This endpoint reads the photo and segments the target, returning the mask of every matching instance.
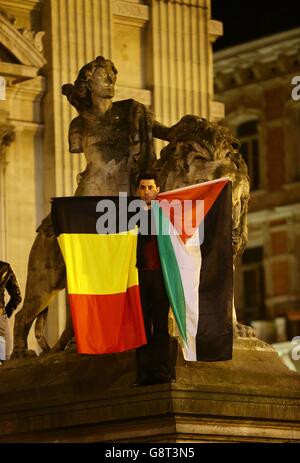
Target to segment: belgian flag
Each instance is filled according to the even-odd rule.
[[[137,232],[133,227],[128,227],[130,213],[125,221],[119,218],[120,197],[66,197],[52,199],[52,220],[62,254],[66,263],[68,294],[78,353],[97,354],[114,353],[136,348],[147,343],[146,339],[141,305],[136,264]],[[130,198],[122,198],[124,208],[124,200],[129,202]],[[97,227],[100,219],[102,225]],[[101,207],[97,206],[101,200]]]

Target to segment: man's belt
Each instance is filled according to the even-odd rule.
[[[5,308],[0,307],[0,317],[2,315],[6,315],[6,313]]]

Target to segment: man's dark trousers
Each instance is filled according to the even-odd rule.
[[[169,342],[170,338],[168,330],[168,322],[169,302],[165,287],[162,270],[139,270],[139,280],[141,300],[147,341],[147,345],[138,348],[136,352],[137,366],[137,376],[139,379],[151,382],[151,379],[162,382],[170,380],[170,373]]]

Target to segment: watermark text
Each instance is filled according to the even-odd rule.
[[[300,99],[300,76],[294,76],[291,82],[294,87],[292,91],[291,96],[294,101],[299,101]]]
[[[291,356],[294,361],[300,360],[300,336],[296,336],[292,339],[291,343],[293,347],[292,346],[291,352]]]
[[[165,199],[151,201],[151,206],[149,210],[144,200],[138,199],[134,199],[128,200],[126,192],[119,192],[118,208],[114,201],[108,198],[99,200],[96,206],[96,212],[100,214],[96,224],[96,229],[98,234],[106,234],[128,232],[136,233],[137,228],[141,235],[176,235],[185,236],[187,245],[192,246],[202,244],[204,239],[204,200],[184,200],[182,201],[175,199],[169,201]]]

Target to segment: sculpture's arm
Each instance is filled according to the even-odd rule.
[[[153,122],[153,130],[152,128],[153,133],[153,137],[158,138],[162,140],[170,141],[170,133],[169,135],[170,128],[162,124],[155,120]]]
[[[72,153],[82,153],[83,151],[82,139],[83,137],[83,121],[80,115],[72,120],[70,124],[68,137],[69,139],[69,151]]]
[[[199,117],[192,115],[187,115],[182,117],[179,121],[170,127],[164,125],[155,120],[153,122],[153,136],[160,139],[168,141],[174,141],[178,137],[178,133],[183,134],[183,133],[188,134],[193,128],[197,124]]]

